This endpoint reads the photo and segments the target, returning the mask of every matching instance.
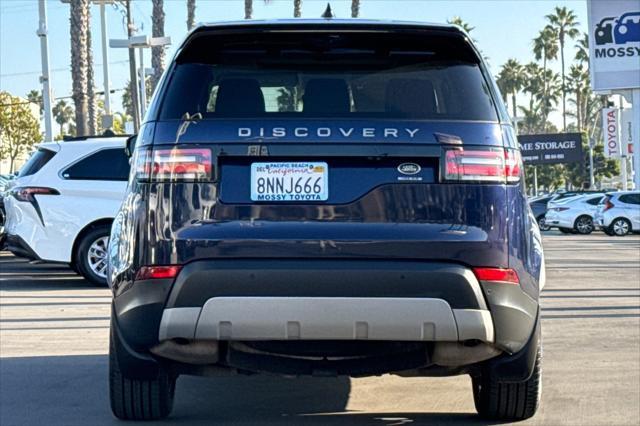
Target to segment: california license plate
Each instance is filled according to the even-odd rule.
[[[264,163],[251,163],[251,201],[326,201],[328,197],[328,165],[324,162],[264,162]]]

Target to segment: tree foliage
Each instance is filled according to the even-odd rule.
[[[13,173],[14,169],[14,163],[17,158],[29,152],[35,144],[41,142],[43,136],[40,132],[39,119],[34,116],[28,102],[21,98],[13,96],[7,92],[3,91],[0,94],[0,157],[3,159],[9,158],[10,162],[10,168]]]
[[[536,166],[538,186],[551,191],[562,186],[581,188],[589,181],[588,141],[590,137],[599,142],[594,149],[594,174],[596,182],[604,177],[612,177],[620,174],[618,161],[605,158],[603,152],[600,110],[607,101],[607,97],[593,95],[590,85],[588,66],[589,39],[587,35],[579,32],[577,18],[574,12],[564,7],[556,7],[551,14],[546,15],[547,24],[533,40],[532,51],[535,61],[522,66],[514,59],[509,59],[502,67],[498,75],[497,82],[506,101],[510,100],[513,117],[519,115],[518,132],[522,134],[557,133],[558,129],[548,119],[551,112],[561,107],[563,118],[562,131],[583,132],[583,161],[578,163]],[[576,39],[576,54],[569,66],[565,65],[564,49],[568,39]],[[533,166],[525,165],[525,171],[528,188],[533,188]],[[548,67],[549,61],[561,60],[561,74],[556,73]],[[517,105],[517,94],[524,94],[527,100],[527,105]]]
[[[74,115],[74,111],[72,107],[64,100],[60,100],[52,107],[52,113],[54,118],[56,122],[60,127],[60,134],[61,136],[65,134],[64,125],[71,123],[73,119]]]

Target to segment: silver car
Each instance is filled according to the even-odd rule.
[[[570,233],[589,234],[595,229],[593,219],[597,209],[598,204],[605,194],[590,194],[586,195],[579,195],[569,198],[563,199],[558,202],[552,201],[548,203],[548,207],[545,216],[545,224],[550,227],[557,228],[564,233]]]
[[[595,225],[609,235],[624,236],[631,232],[640,232],[640,191],[625,191],[623,192],[609,193],[601,200],[594,218]]]

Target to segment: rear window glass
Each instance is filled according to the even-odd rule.
[[[45,166],[56,154],[56,152],[43,148],[39,148],[38,150],[34,152],[25,164],[23,165],[18,174],[19,177],[29,176],[35,174]]]
[[[67,179],[76,180],[96,180],[127,181],[130,167],[129,164],[129,159],[126,155],[124,149],[119,148],[117,149],[103,149],[77,162],[63,171],[63,177]]]
[[[599,203],[604,197],[600,196],[593,198],[587,200],[587,203],[591,205],[598,205]]]
[[[203,118],[300,117],[320,118],[327,117],[466,120],[497,121],[496,109],[480,67],[466,45],[449,40],[438,44],[405,40],[388,36],[366,42],[354,36],[326,35],[305,36],[296,34],[284,39],[277,38],[230,45],[200,40],[191,44],[189,50],[178,60],[164,97],[160,119],[179,119],[185,114],[201,113]]]

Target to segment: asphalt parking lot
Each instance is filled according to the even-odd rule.
[[[550,425],[640,425],[640,235],[617,238],[598,233],[588,236],[552,234],[545,235],[548,281],[542,295],[544,356],[543,373],[543,399],[538,415],[523,424]],[[111,415],[108,403],[107,374],[108,322],[110,302],[109,290],[92,287],[67,268],[49,265],[32,265],[3,252],[0,256],[0,425],[101,425],[120,424]],[[207,379],[187,377],[179,378],[173,415],[165,424],[257,423],[402,425],[407,424],[483,424],[475,415],[469,377],[403,379],[392,376],[358,379],[288,379],[266,376]]]

